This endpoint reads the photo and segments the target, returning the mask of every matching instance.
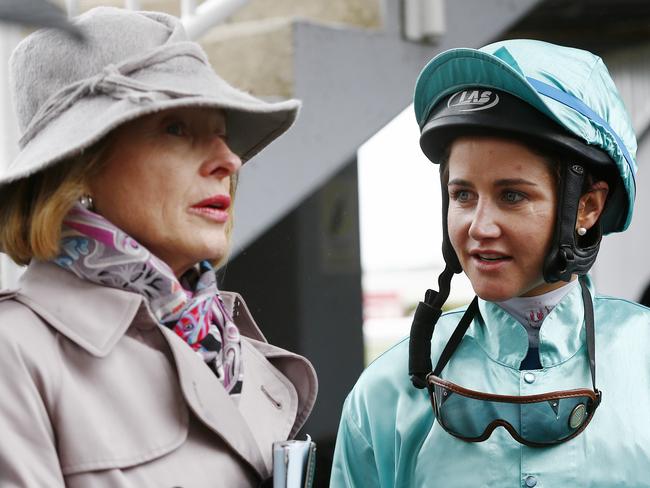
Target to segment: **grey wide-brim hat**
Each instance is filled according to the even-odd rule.
[[[17,46],[10,60],[11,83],[21,136],[19,143],[20,153],[0,178],[1,185],[26,177],[56,163],[78,154],[120,125],[141,116],[167,109],[185,107],[213,107],[225,110],[229,146],[244,162],[252,157],[289,128],[295,120],[300,104],[297,100],[267,103],[230,86],[214,72],[204,52],[197,43],[190,41],[179,19],[166,14],[154,12],[138,12],[100,6],[74,19],[74,23],[83,33],[86,43],[78,43],[59,31],[52,29],[42,29],[30,35]]]

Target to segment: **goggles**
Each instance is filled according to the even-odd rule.
[[[441,372],[460,343],[468,327],[478,311],[478,299],[474,298],[445,347],[434,370],[423,378],[415,373],[411,376],[415,386],[428,388],[434,414],[440,426],[453,436],[469,442],[485,441],[497,427],[502,426],[520,443],[533,447],[552,446],[569,440],[581,433],[588,425],[601,401],[601,392],[595,387],[594,325],[592,300],[586,285],[581,281],[584,306],[588,354],[593,385],[593,389],[576,389],[524,396],[512,396],[487,393],[471,390],[455,384],[440,377]],[[410,368],[415,364],[417,348],[411,347]]]
[[[584,430],[593,417],[600,398],[592,390],[580,389],[554,392],[545,394],[524,396],[512,396],[488,394],[467,389],[431,375],[427,379],[428,387],[434,412],[439,423],[448,433],[468,442],[478,442],[486,440],[495,428],[502,426],[520,443],[534,447],[550,446],[564,442],[576,436]]]

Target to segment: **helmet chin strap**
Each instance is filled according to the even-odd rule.
[[[411,328],[409,342],[409,374],[413,385],[417,388],[427,388],[426,376],[432,372],[431,353],[431,340],[435,326],[442,313],[442,308],[449,295],[453,275],[462,271],[462,267],[450,242],[448,233],[447,218],[449,203],[448,191],[444,178],[441,177],[442,215],[443,237],[442,251],[446,266],[438,278],[438,291],[430,289],[426,291],[424,301],[418,303]]]
[[[583,237],[577,238],[575,230],[578,209],[585,176],[584,166],[577,164],[566,164],[561,166],[561,172],[558,196],[558,207],[555,230],[550,250],[545,259],[543,269],[543,275],[546,282],[570,281],[573,274],[585,275],[593,264],[597,255],[602,237],[602,228],[600,220]],[[418,303],[411,328],[409,343],[409,375],[414,386],[418,388],[427,388],[426,376],[432,372],[431,353],[431,340],[435,326],[442,313],[442,308],[449,295],[453,275],[463,270],[449,238],[447,220],[449,201],[448,192],[445,183],[441,177],[443,242],[442,251],[446,266],[438,278],[439,291],[428,289],[423,302]]]
[[[561,169],[560,186],[558,194],[558,210],[554,235],[550,250],[544,261],[543,274],[545,282],[570,281],[573,274],[581,275],[586,274],[593,264],[598,253],[602,235],[602,228],[600,220],[590,229],[585,236],[578,238],[575,228],[580,199],[585,177],[585,170],[581,164],[572,164],[562,165]]]
[[[442,308],[450,293],[451,280],[455,272],[453,272],[448,264],[438,278],[439,291],[428,289],[425,294],[424,301],[418,303],[411,328],[409,342],[409,375],[414,386],[421,389],[427,387],[426,376],[432,372],[431,351],[431,340],[435,326],[442,313]]]

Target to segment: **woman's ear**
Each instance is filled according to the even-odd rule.
[[[608,182],[602,181],[598,181],[592,185],[588,191],[580,197],[576,224],[577,228],[584,228],[588,230],[597,222],[603,211],[609,190]]]

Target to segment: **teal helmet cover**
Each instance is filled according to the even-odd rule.
[[[578,139],[605,152],[616,166],[621,188],[609,201],[601,219],[604,233],[625,231],[631,221],[636,191],[635,178],[637,169],[636,156],[637,143],[629,116],[607,68],[599,57],[586,51],[533,40],[509,40],[494,43],[477,50],[462,48],[448,50],[433,58],[422,71],[416,83],[414,98],[414,106],[417,122],[423,130],[434,107],[445,97],[466,88],[479,86],[499,90],[514,95],[554,121]]]

